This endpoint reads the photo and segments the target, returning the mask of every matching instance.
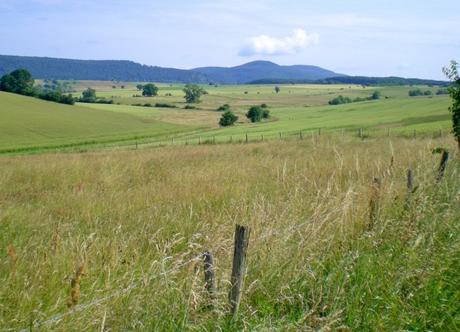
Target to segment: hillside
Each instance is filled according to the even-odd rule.
[[[296,80],[313,81],[333,77],[341,76],[341,75],[325,69],[315,66],[298,65],[290,66],[281,66],[269,61],[256,61],[234,67],[224,68],[226,67],[205,67],[193,69],[194,72],[206,74],[205,75],[214,82],[230,84],[242,84],[257,80],[265,79]]]
[[[120,60],[84,60],[62,59],[42,57],[31,57],[0,55],[0,76],[19,68],[24,68],[30,71],[34,77],[42,79],[81,80],[130,81],[134,82],[151,81],[163,83],[208,83],[231,84],[241,84],[260,79],[276,78],[281,79],[294,79],[310,81],[328,78],[341,75],[319,67],[298,65],[294,66],[281,66],[271,62],[263,61],[257,61],[230,68],[218,67],[206,67],[187,70],[144,65],[130,61]]]
[[[170,83],[174,82],[187,83],[191,82],[202,83],[208,82],[208,80],[203,74],[193,71],[142,65],[131,61],[117,60],[80,60],[39,57],[9,56],[0,55],[0,76],[19,68],[23,68],[29,70],[34,77],[42,79],[77,80],[133,81],[137,82],[150,81]]]
[[[15,151],[28,151],[43,148],[57,148],[76,145],[81,146],[88,144],[100,143],[133,139],[137,136],[142,137],[152,137],[189,130],[194,127],[166,123],[143,117],[88,108],[83,106],[73,106],[44,101],[35,98],[0,92],[0,143],[0,152]]]

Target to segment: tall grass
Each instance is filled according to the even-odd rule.
[[[336,138],[324,136],[312,140],[224,145],[178,146],[152,150],[6,157],[0,159],[0,248],[4,252],[0,266],[0,330],[32,328],[40,330],[311,330],[458,330],[460,323],[460,243],[459,239],[460,193],[458,156],[454,154],[443,179],[436,183],[436,168],[440,158],[431,151],[440,146],[455,150],[455,142],[448,138],[410,140],[395,138],[381,138],[362,141],[353,137]],[[251,226],[247,275],[238,320],[230,320],[227,309],[234,223]],[[215,310],[210,309],[205,287],[201,254],[211,250],[216,260],[218,286]],[[418,189],[408,198],[405,180],[407,168],[413,168]],[[378,199],[378,216],[370,223],[370,199]],[[373,177],[381,178],[381,185],[377,190],[373,184]]]

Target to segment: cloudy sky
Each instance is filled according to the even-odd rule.
[[[213,65],[231,66],[258,59],[270,60],[282,64],[310,64],[352,75],[385,76],[391,75],[443,79],[441,68],[452,59],[460,60],[460,15],[458,0],[425,1],[415,0],[377,0],[373,1],[349,0],[179,0],[158,1],[154,0],[0,0],[0,54],[42,56],[89,59],[127,59],[151,65],[184,68]]]

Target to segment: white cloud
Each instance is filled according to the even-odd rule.
[[[292,35],[280,38],[264,35],[257,36],[250,39],[248,43],[240,50],[239,55],[242,56],[265,55],[275,55],[292,54],[297,53],[304,49],[308,46],[319,42],[319,35],[316,33],[308,33],[303,29],[297,29],[293,31]]]

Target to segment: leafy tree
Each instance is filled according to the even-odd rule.
[[[187,103],[197,103],[199,102],[202,95],[207,93],[203,88],[195,84],[186,84],[183,90],[185,94],[185,96],[184,97]]]
[[[24,95],[33,95],[34,91],[33,89],[34,81],[31,74],[27,70],[23,69],[17,69],[10,73],[3,76],[0,80],[0,90],[13,93]]]
[[[275,86],[275,88],[274,89],[277,94],[280,92],[280,87],[279,86]]]
[[[141,84],[137,84],[136,86],[137,90],[141,91],[141,89],[142,91],[144,86]]]
[[[371,99],[373,100],[377,100],[380,99],[381,96],[381,92],[379,91],[373,91],[375,92],[371,95]]]
[[[458,69],[458,63],[455,61],[451,61],[450,67],[442,69],[445,74],[452,82],[451,86],[448,89],[453,102],[450,110],[452,113],[453,128],[453,132],[457,140],[458,146],[460,150],[460,77]]]
[[[260,106],[252,106],[246,114],[246,117],[252,122],[259,122],[263,119],[266,119],[270,117],[269,110]]]
[[[232,111],[228,110],[222,114],[222,116],[219,121],[219,125],[223,127],[230,126],[234,124],[238,119],[238,115],[237,117]]]
[[[96,90],[91,88],[88,88],[82,92],[82,97],[80,101],[89,103],[93,103],[96,102],[97,99],[96,94]]]
[[[159,95],[158,94],[158,87],[151,83],[149,83],[143,86],[143,90],[142,95],[145,96],[150,97]]]

